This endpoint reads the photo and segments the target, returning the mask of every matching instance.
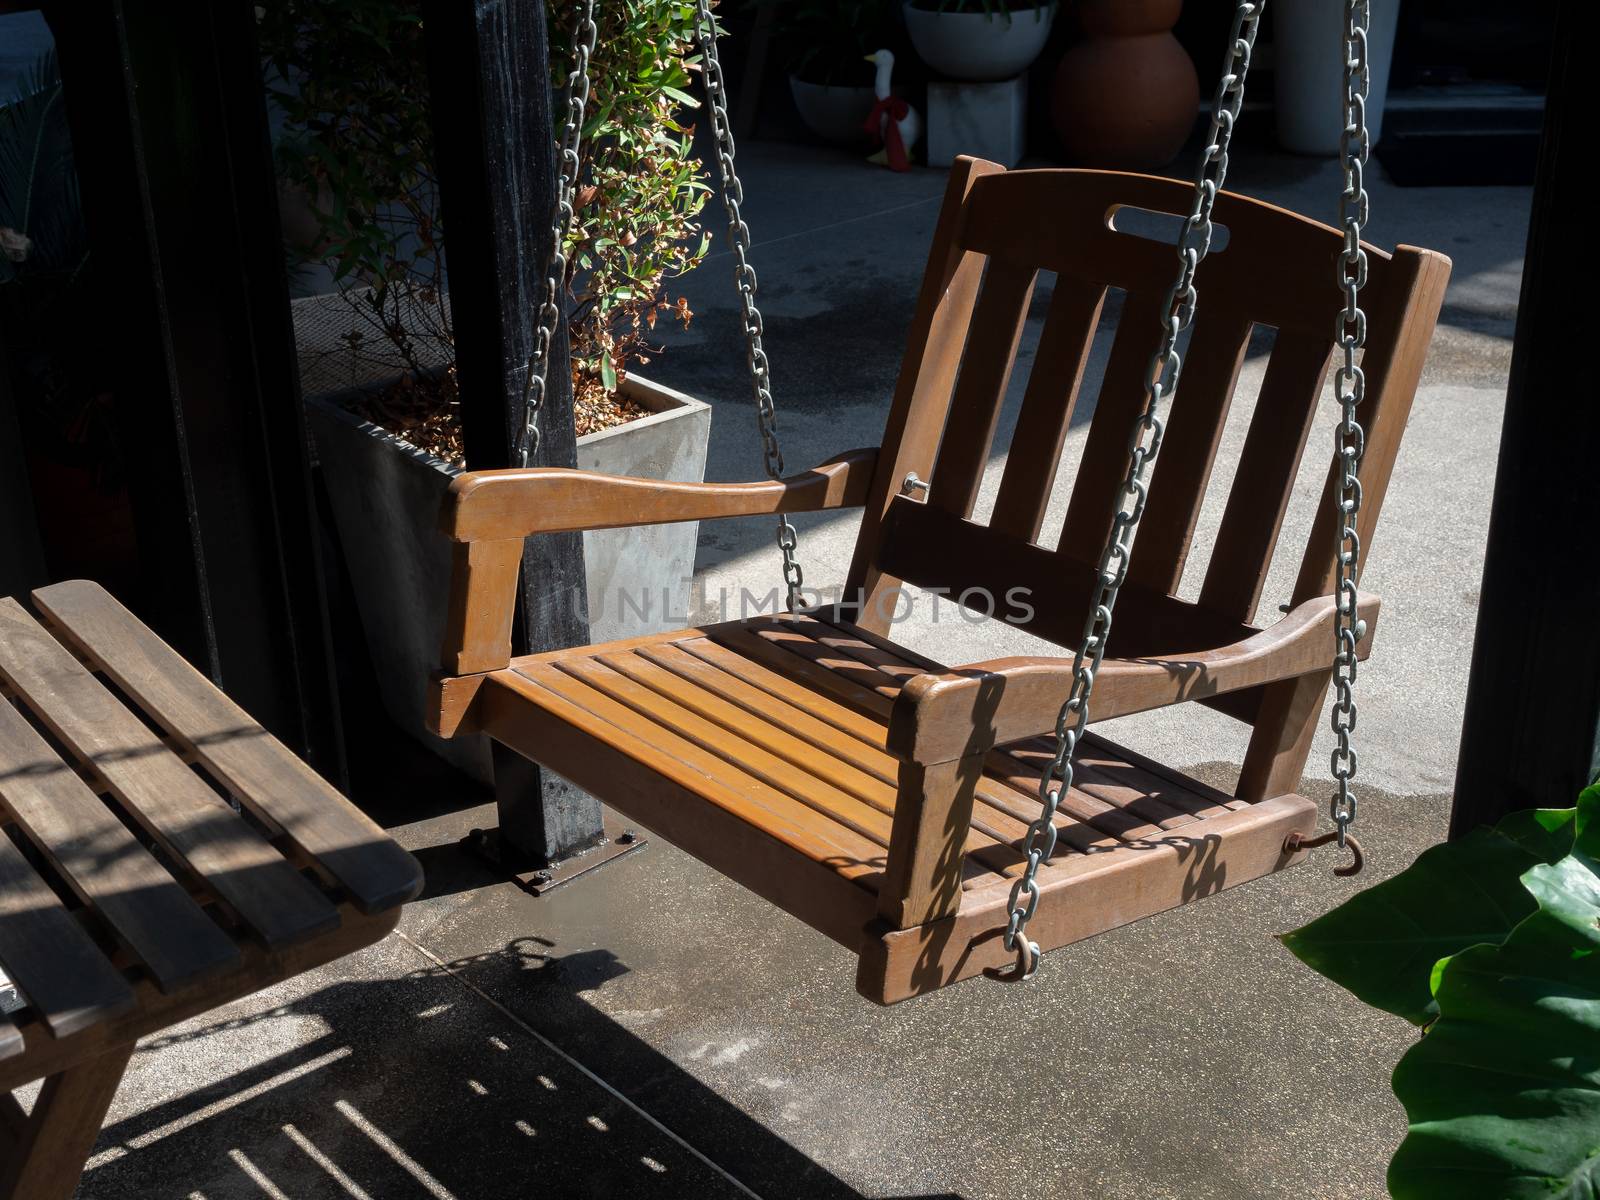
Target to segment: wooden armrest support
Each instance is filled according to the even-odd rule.
[[[456,542],[519,539],[533,534],[593,530],[740,516],[814,511],[863,505],[876,466],[877,448],[848,451],[807,472],[777,480],[735,484],[669,482],[561,468],[538,468],[472,472],[461,475],[452,483],[443,516],[443,532]]]
[[[948,673],[920,675],[907,683],[896,699],[888,730],[888,749],[906,761],[933,765],[1052,730],[1059,708],[1071,693],[1073,659],[1016,657],[977,664]],[[1091,721],[1105,720],[1189,700],[1195,700],[1332,669],[1335,597],[1325,595],[1299,605],[1272,626],[1230,646],[1193,653],[1104,660],[1097,674],[1090,711]],[[1367,623],[1367,635],[1358,645],[1358,658],[1368,657],[1380,604],[1377,596],[1359,593],[1358,616]]]

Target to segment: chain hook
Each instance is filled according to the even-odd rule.
[[[1026,982],[1032,979],[1038,968],[1041,952],[1037,943],[1020,936],[1016,939],[1016,960],[1007,967],[986,967],[983,972],[986,978],[1005,983],[1015,983]]]
[[[1284,839],[1284,853],[1290,855],[1303,851],[1310,851],[1337,842],[1350,851],[1351,863],[1333,869],[1333,875],[1340,877],[1354,877],[1365,868],[1365,856],[1361,843],[1343,826],[1312,837],[1293,831]]]

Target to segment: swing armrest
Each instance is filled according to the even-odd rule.
[[[877,462],[877,448],[847,451],[806,472],[775,480],[734,484],[669,482],[564,468],[535,468],[473,472],[461,475],[451,485],[442,520],[443,532],[455,542],[493,541],[523,538],[534,534],[594,530],[753,515],[817,511],[863,505]]]
[[[888,748],[904,760],[929,765],[982,753],[992,747],[1053,731],[1058,710],[1072,692],[1073,658],[1013,657],[972,665],[946,674],[923,674],[906,683],[895,701],[888,730]],[[1199,700],[1333,668],[1335,600],[1330,594],[1300,604],[1273,625],[1227,647],[1184,654],[1104,659],[1096,677],[1090,711],[1091,721],[1106,720],[1190,700]],[[1356,647],[1359,660],[1368,657],[1380,605],[1378,596],[1358,592],[1357,616],[1367,624],[1367,634]]]

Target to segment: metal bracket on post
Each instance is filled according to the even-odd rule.
[[[495,829],[472,829],[463,846],[515,880],[535,897],[569,882],[610,861],[643,848],[646,841],[573,784],[541,768],[515,752],[495,743],[493,749],[499,823]],[[520,797],[541,797],[542,804],[506,801]],[[598,828],[590,822],[590,805],[598,812]]]

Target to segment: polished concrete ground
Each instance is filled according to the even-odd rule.
[[[1299,966],[1271,937],[1328,909],[1351,890],[1319,862],[1055,953],[1030,987],[973,982],[885,1011],[856,998],[849,954],[661,842],[541,900],[499,881],[455,848],[466,829],[493,819],[468,796],[420,780],[388,788],[381,813],[428,867],[429,887],[395,935],[371,950],[178,1029],[139,1048],[81,1191],[84,1198],[372,1197],[868,1197],[1347,1198],[1381,1196],[1383,1167],[1404,1126],[1386,1077],[1414,1035],[1407,1025],[1364,1009]],[[1373,240],[1436,246],[1456,259],[1454,280],[1364,583],[1386,597],[1374,660],[1360,674],[1362,828],[1380,878],[1444,835],[1529,202],[1521,189],[1398,190],[1374,180]],[[772,361],[791,467],[878,439],[944,175],[923,169],[897,177],[828,152],[753,143],[745,158]],[[760,472],[725,255],[684,282],[697,317],[648,372],[715,403],[710,478],[752,478]],[[1152,714],[1106,727],[1109,735],[1217,783],[1229,784],[1243,745],[1236,729],[1204,710]],[[703,614],[778,579],[767,521],[702,529]],[[1251,150],[1237,155],[1233,185],[1325,219],[1335,210],[1334,167]],[[988,659],[1026,642],[1004,628],[969,626],[946,608],[939,625],[906,625],[897,635],[951,663]],[[800,520],[808,582],[842,577],[856,521],[849,516]],[[1231,472],[1242,432],[1236,420],[1225,437],[1219,474]],[[1286,556],[1267,587],[1264,611],[1286,596]],[[1202,566],[1219,512],[1205,516],[1194,557]],[[1264,359],[1249,362],[1239,412],[1245,414]],[[1314,500],[1308,474],[1289,520]],[[1312,440],[1327,453],[1331,410]]]

